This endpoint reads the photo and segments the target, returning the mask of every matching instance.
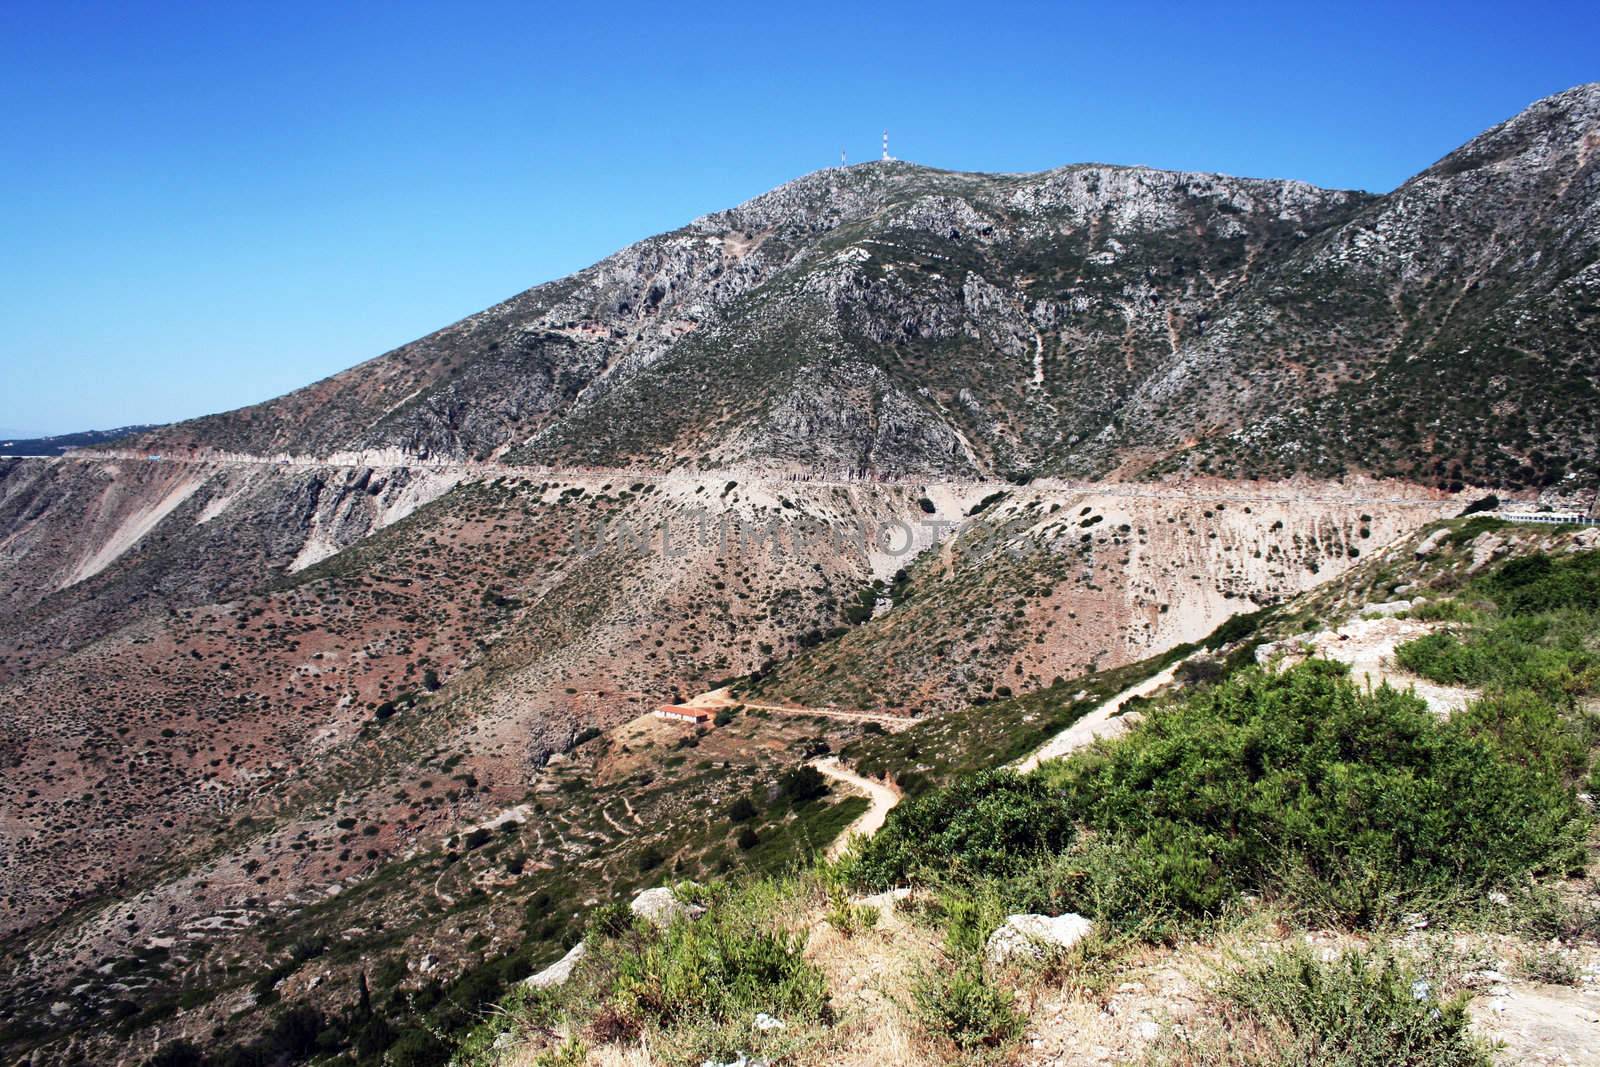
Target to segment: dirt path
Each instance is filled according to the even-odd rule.
[[[1352,680],[1371,688],[1386,684],[1399,691],[1411,691],[1426,702],[1435,715],[1448,717],[1462,710],[1479,695],[1476,691],[1462,687],[1437,684],[1411,674],[1398,665],[1394,655],[1399,645],[1438,631],[1441,627],[1435,624],[1398,617],[1355,618],[1334,629],[1291,638],[1258,653],[1258,658],[1281,649],[1284,655],[1283,665],[1300,662],[1306,653],[1350,665]]]
[[[826,757],[811,764],[826,777],[866,795],[870,803],[869,808],[841,832],[827,850],[826,855],[829,860],[838,859],[856,837],[870,838],[881,828],[890,810],[898,804],[901,798],[899,792],[889,785],[859,775],[845,768],[836,757]]]
[[[1098,738],[1122,736],[1138,717],[1134,715],[1117,717],[1117,712],[1131,699],[1147,695],[1171,682],[1178,664],[1173,664],[1162,671],[1122,691],[1069,726],[1032,753],[1011,766],[1020,774],[1034,769],[1043,761],[1062,757],[1088,745]]]
[[[902,729],[912,724],[913,719],[884,712],[875,712],[833,708],[825,708],[759,703],[742,700],[731,695],[728,686],[700,694],[682,703],[681,707],[716,709],[737,706],[771,712],[800,716],[813,716],[859,722],[874,722],[891,730]]]

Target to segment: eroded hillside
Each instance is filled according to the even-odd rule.
[[[603,900],[666,878],[775,870],[828,844],[866,803],[805,766],[835,751],[916,793],[1025,752],[1102,701],[1205,648],[1223,658],[1249,640],[1287,636],[1352,574],[1381,582],[1386,552],[1493,491],[1593,507],[1598,86],[1583,86],[1537,104],[1382,197],[1272,181],[1088,164],[1032,175],[956,174],[892,161],[819,172],[660,236],[286,397],[53,459],[0,459],[0,1015],[0,1044],[34,1063],[140,1062],[177,1035],[245,1063],[326,1052],[362,1062],[434,1063],[517,978],[565,953]],[[698,721],[651,717],[700,693]]]

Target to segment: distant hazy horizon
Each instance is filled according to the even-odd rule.
[[[1152,12],[1017,4],[824,5],[784,11],[625,4],[602,11],[487,2],[464,10],[421,4],[302,9],[184,8],[138,3],[104,8],[19,1],[0,9],[0,193],[10,209],[0,237],[0,420],[31,437],[181,419],[262,401],[363,361],[543,281],[566,275],[630,243],[838,161],[875,159],[885,125],[900,158],[958,170],[1031,171],[1092,160],[1386,190],[1536,99],[1600,76],[1592,57],[1600,10],[1574,1],[1508,10],[1472,4],[1273,9],[1270,15],[1176,8]]]

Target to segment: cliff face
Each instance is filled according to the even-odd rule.
[[[461,474],[427,469],[311,465],[288,467],[260,463],[91,460],[0,460],[0,598],[9,608],[0,622],[0,681],[148,615],[179,607],[228,601],[351,545],[450,489]]]

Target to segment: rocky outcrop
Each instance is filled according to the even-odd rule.
[[[1093,932],[1094,923],[1075,912],[1055,917],[1036,914],[1012,914],[991,934],[986,943],[984,957],[986,968],[997,969],[1028,962],[1040,962],[1068,951]]]
[[[668,927],[675,922],[696,919],[706,911],[703,906],[684,902],[671,887],[659,887],[641,891],[630,903],[630,911],[648,924],[660,928]]]
[[[539,989],[552,988],[566,983],[572,976],[573,972],[581,961],[588,956],[587,943],[579,940],[559,961],[524,979],[524,984],[529,987]]]

